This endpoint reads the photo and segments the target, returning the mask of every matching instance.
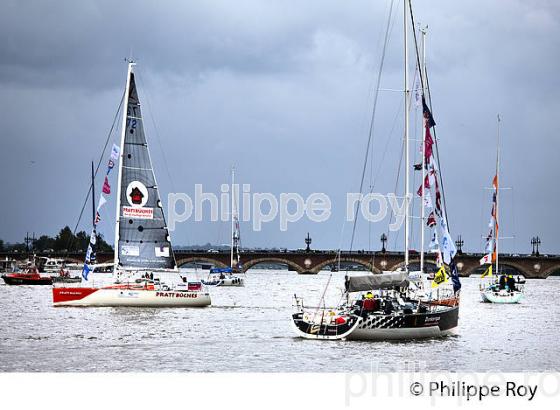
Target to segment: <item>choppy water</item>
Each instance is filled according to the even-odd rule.
[[[316,276],[307,276],[285,271],[250,271],[244,288],[211,288],[213,306],[205,309],[103,308],[52,308],[51,303],[51,288],[47,286],[0,286],[0,371],[188,371],[219,372],[224,371],[281,372],[287,371],[340,372],[369,371],[373,368],[383,371],[400,371],[412,369],[412,365],[423,370],[484,371],[560,370],[560,357],[557,346],[560,329],[559,279],[528,280],[526,299],[519,305],[496,305],[479,303],[478,279],[464,279],[460,313],[459,334],[448,338],[413,342],[312,341],[295,338],[290,323],[293,293],[304,296],[307,305],[317,301],[330,273],[324,272]],[[333,278],[329,299],[334,304],[338,301],[344,273],[336,273]]]

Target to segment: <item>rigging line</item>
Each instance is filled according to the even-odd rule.
[[[404,154],[404,147],[405,143],[403,139],[401,147],[401,154],[398,166],[397,172],[397,176],[395,184],[394,192],[396,193],[397,191],[400,179],[400,173],[401,171]],[[390,227],[391,221],[393,216],[395,216],[393,210],[391,212],[391,217],[389,220],[387,230],[387,242],[389,242],[390,231]],[[398,230],[395,239],[394,246],[396,249],[396,242],[397,242],[400,230]]]
[[[365,156],[361,179],[359,192],[362,193],[364,180],[368,162],[370,146],[372,142],[374,127],[375,113],[376,113],[381,77],[384,64],[390,29],[392,12],[394,4],[394,0],[392,0],[390,5],[389,12],[383,45],[380,64],[377,76],[376,85],[374,95],[374,99],[367,145],[365,152]],[[361,199],[356,206],[354,217],[350,247],[350,252],[353,248],[358,214],[360,207]]]
[[[107,147],[112,134],[115,128],[123,103],[125,95],[125,92],[123,92],[119,105],[114,117],[113,122],[107,136],[101,155],[98,161],[97,166],[94,173],[94,177],[97,176],[98,171],[105,154],[105,151]],[[92,187],[90,182],[86,196],[77,221],[74,228],[73,233],[74,237],[79,225],[90,196]],[[73,238],[71,237],[68,244],[67,249],[68,253],[70,250],[70,248],[73,244]]]

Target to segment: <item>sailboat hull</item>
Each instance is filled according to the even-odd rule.
[[[53,306],[105,307],[116,307],[120,306],[139,307],[200,307],[209,306],[211,302],[209,293],[201,291],[166,291],[126,289],[87,288],[77,287],[74,288],[66,287],[54,288],[53,289]]]
[[[395,340],[420,339],[440,337],[455,334],[458,326],[458,322],[459,306],[428,313],[422,313],[392,316],[390,315],[370,315],[351,333],[347,337],[348,340],[370,340],[374,341],[385,340]]]
[[[437,311],[428,313],[406,314],[371,314],[364,317],[351,316],[349,320],[342,325],[315,323],[305,320],[303,313],[293,314],[293,321],[298,335],[307,339],[332,340],[346,339],[351,340],[365,340],[376,341],[422,339],[441,337],[455,334],[458,326],[459,306],[442,308]]]
[[[483,302],[487,303],[508,304],[512,304],[519,303],[523,297],[523,293],[519,291],[509,292],[504,290],[496,292],[496,291],[486,289],[486,290],[481,291],[481,298]]]

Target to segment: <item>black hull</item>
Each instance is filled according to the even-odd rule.
[[[458,325],[459,306],[453,307],[440,307],[433,311],[423,313],[395,314],[372,313],[361,317],[353,314],[346,323],[338,325],[334,324],[314,324],[303,320],[303,313],[297,313],[292,316],[293,322],[300,336],[312,339],[340,339],[344,338],[350,340],[401,340],[431,338],[445,336],[453,333]]]
[[[51,278],[46,277],[39,279],[14,278],[9,276],[3,275],[2,278],[7,285],[52,285],[53,282]]]
[[[303,334],[307,335],[311,338],[328,339],[340,339],[353,330],[357,324],[362,319],[359,317],[354,315],[350,316],[346,322],[342,324],[320,324],[322,325],[307,322],[303,320],[303,313],[301,312],[292,315],[293,322],[299,332]]]
[[[348,336],[348,339],[363,340],[400,340],[429,338],[450,335],[458,327],[459,306],[453,307],[441,307],[436,311],[398,315],[372,314],[366,316],[362,322],[353,333]]]

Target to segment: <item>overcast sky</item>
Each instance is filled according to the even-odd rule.
[[[253,232],[249,223],[241,224],[243,245],[300,248],[308,230],[317,249],[348,248],[351,225],[343,227],[346,192],[358,191],[373,101],[373,86],[381,56],[381,41],[391,0],[356,0],[120,1],[2,0],[0,7],[0,162],[2,181],[0,208],[0,239],[20,242],[27,231],[54,235],[61,226],[75,224],[88,186],[90,161],[98,159],[123,91],[126,69],[123,59],[131,54],[138,60],[139,93],[143,103],[146,130],[164,204],[170,191],[194,193],[194,184],[201,183],[207,192],[219,192],[220,184],[229,182],[229,167],[235,163],[238,182],[251,184],[251,192],[327,193],[332,198],[333,214],[325,224],[303,220],[281,233],[278,221],[266,224],[261,232]],[[560,5],[557,1],[485,0],[462,2],[414,0],[415,20],[428,25],[427,58],[452,237],[462,234],[467,251],[481,251],[490,207],[489,186],[494,172],[496,145],[496,113],[502,114],[502,186],[514,188],[502,193],[502,234],[517,238],[502,241],[504,251],[530,252],[530,237],[539,234],[544,252],[560,252],[558,206],[560,199],[557,124],[559,111]],[[402,135],[401,93],[381,91],[373,151],[375,191],[385,193],[395,190]],[[381,88],[402,89],[402,1],[398,0]],[[228,223],[186,222],[171,234],[175,245],[228,242]],[[379,247],[378,235],[387,230],[387,221],[370,226],[359,224],[356,248]],[[107,204],[99,230],[109,239],[113,238],[114,202]],[[389,248],[402,250],[398,237],[391,233]],[[86,217],[80,227],[89,230]],[[413,125],[413,138],[420,131]]]

